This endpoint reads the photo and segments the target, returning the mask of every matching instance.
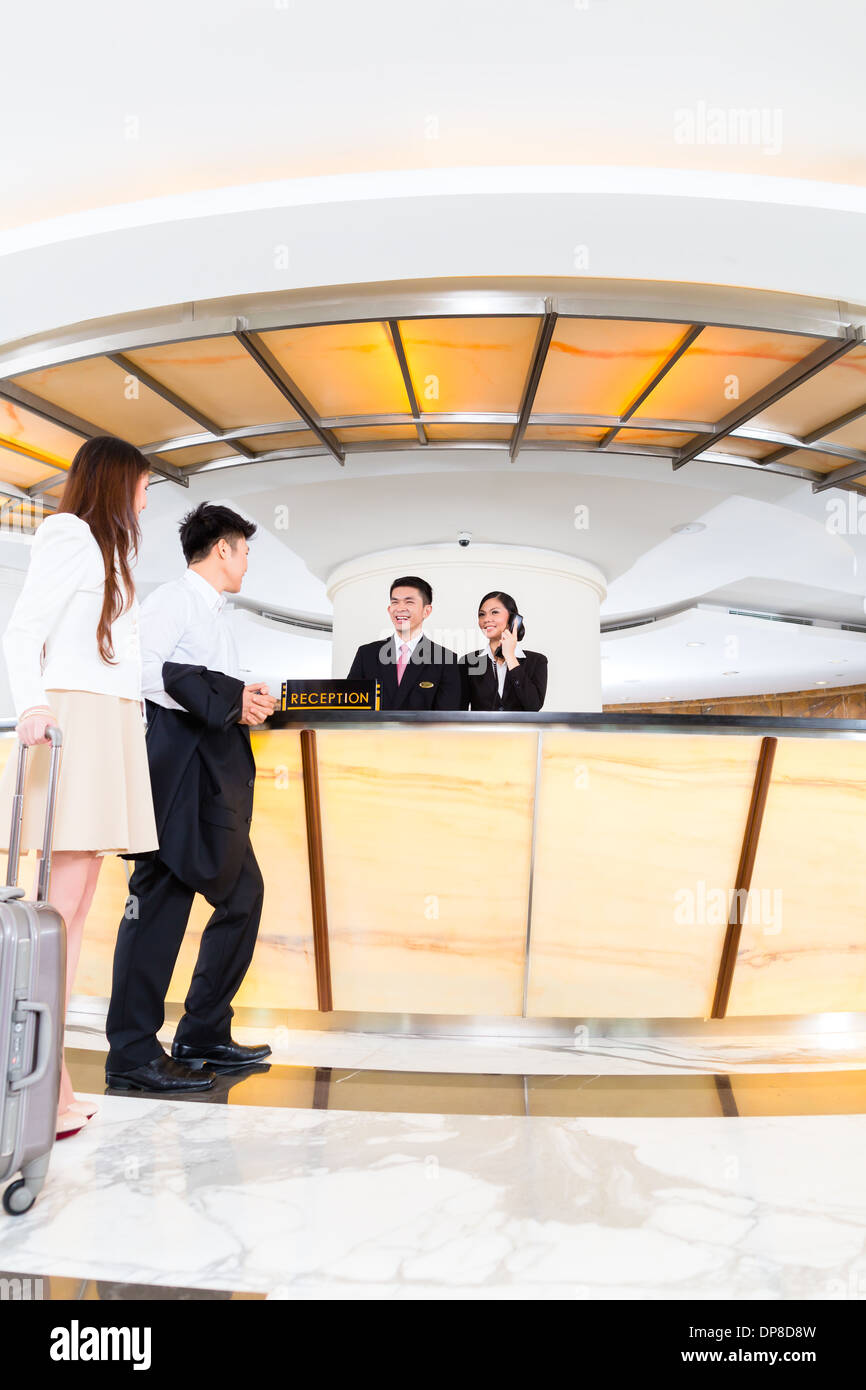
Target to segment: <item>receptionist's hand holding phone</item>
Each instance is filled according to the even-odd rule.
[[[518,638],[517,634],[522,621],[521,615],[517,614],[510,626],[504,629],[501,635],[501,643],[495,654],[497,660],[504,659],[509,666],[517,664],[516,649]]]

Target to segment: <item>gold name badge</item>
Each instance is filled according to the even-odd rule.
[[[419,684],[420,688],[433,688],[433,682],[427,681],[421,681]]]

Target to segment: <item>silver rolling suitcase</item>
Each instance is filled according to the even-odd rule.
[[[5,1188],[2,1200],[5,1211],[11,1215],[23,1214],[32,1206],[44,1183],[55,1138],[60,1079],[65,1007],[66,931],[62,917],[46,902],[50,877],[53,827],[62,738],[57,726],[49,726],[51,753],[42,858],[40,862],[36,902],[24,901],[24,889],[17,887],[27,748],[19,744],[17,776],[8,859],[7,887],[0,889],[0,1142],[0,1183],[19,1171],[22,1176]]]

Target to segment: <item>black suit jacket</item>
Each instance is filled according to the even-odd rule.
[[[432,642],[423,635],[414,650],[399,685],[397,681],[397,642],[393,636],[383,641],[377,641],[359,646],[348,675],[348,679],[378,679],[381,686],[381,709],[386,710],[457,710],[461,708],[461,692],[457,653]]]
[[[165,692],[185,708],[178,712],[147,701],[148,726],[146,740],[159,846],[157,855],[181,881],[216,903],[226,897],[237,880],[248,845],[253,805],[255,766],[248,727],[236,723],[242,711],[243,681],[200,666],[167,662],[162,666]]]
[[[460,668],[462,688],[462,705],[463,709],[483,710],[538,711],[543,707],[548,678],[548,665],[546,655],[526,650],[516,669],[506,671],[503,693],[500,698],[495,664],[488,652],[476,652],[460,658]]]

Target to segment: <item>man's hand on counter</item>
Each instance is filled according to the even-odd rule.
[[[243,725],[254,726],[262,724],[275,710],[277,703],[277,699],[271,695],[266,684],[262,682],[245,685],[243,695],[242,714],[238,722]]]

